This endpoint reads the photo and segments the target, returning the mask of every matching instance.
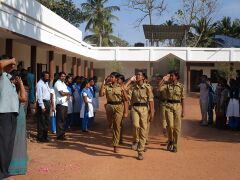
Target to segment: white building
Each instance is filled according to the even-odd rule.
[[[26,0],[22,1],[16,0],[0,0],[0,54],[7,54],[14,57],[19,61],[23,62],[25,68],[31,66],[34,72],[37,74],[44,70],[49,70],[52,79],[54,72],[64,71],[67,73],[73,73],[75,77],[77,75],[91,76],[96,75],[101,79],[115,69],[113,66],[117,66],[126,77],[132,76],[138,69],[145,69],[149,77],[156,73],[160,74],[164,74],[168,72],[169,61],[176,58],[179,62],[179,68],[182,80],[187,88],[188,92],[195,91],[195,86],[198,82],[198,78],[202,73],[211,76],[219,66],[231,64],[235,71],[240,69],[240,48],[184,48],[142,47],[114,47],[109,48],[101,47],[93,47],[82,41],[82,32],[78,29],[51,11],[34,0]]]

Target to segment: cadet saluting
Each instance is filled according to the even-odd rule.
[[[160,88],[165,87],[167,100],[166,109],[167,131],[168,129],[168,143],[167,150],[171,151],[172,152],[177,152],[177,147],[181,129],[181,117],[184,117],[184,103],[183,86],[179,81],[178,83],[179,78],[179,74],[175,71],[171,71],[168,75],[164,76],[163,80],[160,83]],[[166,86],[163,85],[165,84]]]
[[[107,79],[103,81],[99,94],[100,98],[106,94],[107,103],[106,108],[106,112],[108,119],[112,121],[113,131],[113,140],[114,152],[117,153],[118,151],[118,147],[120,139],[121,123],[123,117],[127,117],[127,108],[124,107],[124,102],[128,100],[127,99],[125,89],[118,84],[118,79],[119,73],[113,71],[110,75],[110,84],[108,85],[105,84]]]
[[[131,102],[132,107],[131,112],[131,116],[133,123],[133,135],[136,141],[136,137],[139,137],[139,142],[134,142],[138,144],[137,145],[138,155],[137,159],[139,160],[143,160],[143,154],[145,147],[146,140],[146,136],[148,124],[149,109],[148,106],[150,107],[150,121],[152,121],[154,116],[154,106],[152,89],[150,85],[145,83],[145,74],[142,72],[138,72],[137,74],[130,79],[126,85],[126,87],[132,82],[136,81],[136,83],[129,90],[129,95]]]

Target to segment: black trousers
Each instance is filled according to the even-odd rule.
[[[44,102],[45,110],[46,108],[45,112],[43,112],[41,107],[38,104],[38,120],[37,127],[38,133],[37,138],[40,139],[47,139],[48,137],[48,131],[50,119],[50,101],[42,101]]]
[[[65,122],[67,118],[67,114],[68,108],[67,106],[63,106],[58,104],[57,106],[56,104],[56,113],[57,129],[57,137],[59,137],[59,138],[65,135]]]
[[[0,113],[0,180],[8,176],[8,170],[11,160],[13,151],[15,136],[16,132],[17,118],[17,113]]]

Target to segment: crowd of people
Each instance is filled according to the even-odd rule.
[[[222,129],[240,130],[240,111],[239,107],[240,93],[239,88],[240,90],[239,84],[237,80],[232,78],[229,81],[229,85],[227,80],[223,77],[219,77],[216,84],[211,83],[211,79],[204,75],[201,78],[201,83],[199,84],[200,90],[200,97],[201,121],[201,125],[206,126],[210,125],[213,126],[215,125],[217,128]],[[214,109],[215,111],[215,117],[214,114]]]
[[[122,129],[123,120],[130,116],[132,120],[133,138],[132,149],[137,151],[137,160],[144,160],[143,154],[146,150],[146,146],[148,142],[148,136],[150,129],[150,123],[154,120],[155,109],[160,107],[161,114],[160,117],[164,125],[163,127],[168,138],[167,150],[173,152],[177,152],[178,144],[181,128],[181,119],[184,115],[184,105],[183,86],[179,81],[179,75],[176,71],[172,71],[168,74],[158,80],[158,88],[153,88],[146,75],[142,70],[127,80],[121,73],[113,72],[104,80],[99,89],[96,83],[97,78],[74,77],[70,74],[63,72],[54,75],[54,81],[50,81],[50,74],[46,71],[42,72],[40,79],[34,87],[35,78],[30,69],[26,70],[19,65],[15,71],[16,59],[2,56],[0,59],[0,158],[0,179],[13,175],[22,174],[26,174],[28,159],[27,154],[26,131],[26,115],[30,106],[36,101],[37,115],[37,140],[41,143],[49,142],[49,128],[56,134],[56,140],[61,141],[66,140],[66,130],[77,124],[81,124],[82,133],[87,133],[95,117],[99,104],[98,97],[106,96],[107,103],[105,105],[108,126],[112,131],[113,137],[112,142],[114,154],[119,152],[119,145],[123,140]],[[158,103],[153,103],[158,99]],[[55,123],[53,120],[56,115]]]

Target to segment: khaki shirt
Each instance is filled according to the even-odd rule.
[[[111,85],[107,85],[105,88],[105,90],[107,102],[122,102],[124,101],[123,96],[122,89],[120,85],[118,84],[114,86],[115,85],[109,84]]]
[[[134,84],[129,91],[129,96],[131,100],[131,104],[136,103],[146,103],[152,101],[154,97],[152,92],[152,88],[149,84],[145,83],[141,86],[137,85],[139,84]]]
[[[166,87],[166,91],[167,99],[170,100],[179,100],[184,99],[184,93],[183,95],[184,89],[184,88],[183,84],[179,83],[178,81],[175,85],[173,84],[167,84]]]

